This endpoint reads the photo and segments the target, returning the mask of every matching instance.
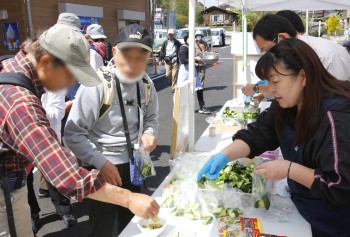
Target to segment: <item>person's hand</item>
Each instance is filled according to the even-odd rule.
[[[259,103],[264,100],[265,96],[264,98],[264,94],[260,93],[255,95],[254,94],[253,98],[258,100],[259,102]]]
[[[73,104],[73,102],[72,101],[68,101],[66,102],[65,103],[65,113],[69,113]]]
[[[138,216],[147,219],[154,218],[158,216],[159,210],[160,208],[158,204],[152,197],[142,194],[136,193],[132,193],[130,197],[128,205],[128,209],[133,213]]]
[[[288,170],[290,163],[290,161],[284,160],[275,160],[273,161],[269,161],[260,165],[256,167],[254,172],[259,175],[272,181],[277,181],[283,179],[287,177]]]
[[[107,161],[102,167],[100,171],[102,175],[106,182],[112,185],[117,186],[122,186],[122,181],[118,170],[116,166],[114,165],[109,161]]]
[[[247,85],[242,88],[242,93],[247,96],[250,96],[254,94],[255,93],[254,90],[254,84],[245,84]]]
[[[228,157],[222,153],[218,153],[210,158],[210,159],[199,172],[197,177],[197,181],[198,181],[205,175],[206,178],[210,179],[214,179],[218,178],[220,174],[219,173],[225,166],[229,161],[230,161]]]
[[[148,133],[144,133],[142,137],[141,136],[141,140],[144,150],[147,152],[151,152],[156,148],[157,142],[156,137],[153,135]]]

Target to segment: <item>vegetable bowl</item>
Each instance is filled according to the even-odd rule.
[[[166,220],[162,217],[157,217],[159,218],[149,219],[144,219],[142,218],[139,220],[137,225],[141,232],[147,237],[156,237],[160,235],[164,230],[167,224]]]

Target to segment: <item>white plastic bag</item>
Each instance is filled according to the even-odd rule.
[[[144,150],[142,146],[140,146],[139,149],[135,150],[134,153],[134,157],[138,170],[140,173],[143,179],[149,177],[157,175],[152,161],[150,155],[150,153],[145,151]]]

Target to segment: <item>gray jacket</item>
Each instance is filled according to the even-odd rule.
[[[129,162],[128,152],[126,146],[126,141],[123,124],[117,92],[115,91],[112,104],[108,113],[99,120],[99,114],[103,96],[103,86],[102,83],[96,87],[85,87],[81,85],[78,91],[68,118],[65,129],[65,141],[74,154],[83,162],[83,165],[92,165],[100,170],[107,160],[115,164],[121,164]],[[150,79],[151,89],[151,100],[148,106],[145,104],[143,83],[139,81],[142,101],[143,121],[143,133],[150,133],[156,135],[159,127],[158,118],[158,102],[157,93],[153,83]],[[135,105],[125,105],[126,115],[131,139],[133,144],[138,142],[139,127],[138,116],[138,107],[136,102]],[[137,84],[123,84],[122,82],[121,87],[124,101],[128,101],[132,100],[137,101]]]

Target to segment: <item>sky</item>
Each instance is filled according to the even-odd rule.
[[[205,2],[206,7],[214,6],[218,6],[220,4],[227,3],[227,0],[198,0],[203,3]]]

